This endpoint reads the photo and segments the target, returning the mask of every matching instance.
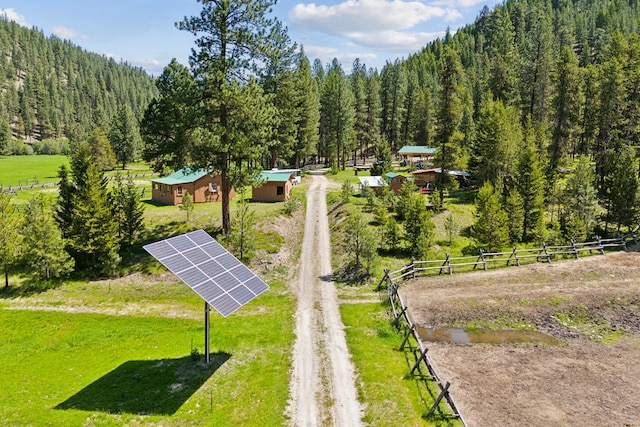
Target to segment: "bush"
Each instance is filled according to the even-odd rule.
[[[285,215],[290,216],[291,216],[296,212],[302,207],[302,203],[300,199],[296,197],[291,197],[289,200],[285,201],[283,209]]]
[[[9,155],[32,155],[34,151],[31,146],[27,144],[22,141],[15,140],[11,140],[7,145],[4,150],[4,154]]]
[[[70,154],[70,148],[68,140],[65,138],[57,140],[46,139],[42,141],[37,141],[32,144],[32,147],[35,154],[51,155]]]

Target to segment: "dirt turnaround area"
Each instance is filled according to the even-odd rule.
[[[408,306],[411,319],[417,325],[425,327],[486,327],[494,329],[506,329],[510,327],[533,327],[558,339],[560,345],[512,344],[462,344],[427,342],[429,356],[442,380],[451,382],[450,392],[469,426],[640,426],[640,282],[640,252],[619,252],[580,259],[447,276],[417,278],[400,284],[400,294]]]

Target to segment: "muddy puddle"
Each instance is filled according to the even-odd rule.
[[[428,342],[438,342],[463,344],[470,343],[493,344],[514,344],[525,343],[551,345],[551,346],[560,345],[560,341],[552,336],[536,331],[504,330],[476,330],[468,331],[458,328],[430,328],[418,327],[417,331],[422,340]]]

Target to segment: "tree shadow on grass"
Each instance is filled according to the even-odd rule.
[[[142,415],[172,415],[205,383],[207,379],[232,356],[227,353],[212,353],[210,365],[200,361],[196,361],[190,356],[177,359],[147,360],[128,361],[84,388],[55,407],[55,409],[73,409],[111,413],[126,413]]]

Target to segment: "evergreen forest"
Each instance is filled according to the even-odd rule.
[[[175,24],[179,29],[197,35],[188,68],[174,60],[154,79],[141,70],[83,50],[65,41],[0,20],[0,84],[4,95],[0,100],[0,151],[14,154],[16,146],[36,146],[43,140],[69,140],[75,148],[87,141],[99,172],[143,158],[157,172],[164,173],[188,166],[222,174],[222,232],[231,231],[229,193],[232,188],[251,184],[261,169],[323,162],[335,172],[375,156],[374,174],[390,172],[392,155],[405,144],[435,147],[434,167],[441,169],[431,203],[440,207],[446,191],[456,189],[459,182],[444,172],[454,170],[470,171],[476,192],[476,223],[470,232],[480,245],[498,247],[521,242],[542,242],[551,233],[576,240],[638,226],[638,171],[640,123],[640,17],[637,1],[599,0],[573,1],[509,0],[492,9],[484,8],[474,23],[425,46],[421,52],[388,63],[379,71],[357,60],[345,71],[337,58],[327,64],[310,60],[277,20],[268,17],[271,1],[255,0],[248,5],[224,4],[225,11],[205,3],[203,16],[235,17],[226,21],[193,16]],[[421,228],[432,228],[420,212]],[[94,252],[82,262],[95,263]],[[428,246],[416,240],[412,247]]]

